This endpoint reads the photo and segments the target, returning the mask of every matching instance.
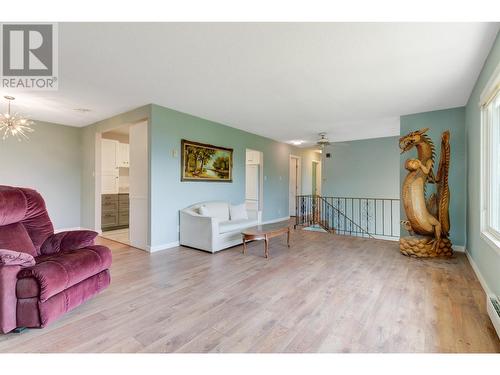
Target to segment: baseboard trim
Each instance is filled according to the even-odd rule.
[[[379,235],[372,235],[374,239],[390,241],[397,242],[399,242],[400,238],[398,237],[394,237]],[[355,237],[354,235],[353,237]]]
[[[163,250],[166,250],[175,247],[180,246],[180,245],[179,241],[176,241],[172,242],[164,244],[152,246],[147,246],[147,251],[151,252],[151,253]]]
[[[481,285],[487,296],[492,296],[493,294],[487,283],[485,279],[481,273],[477,265],[467,249],[465,248],[464,247],[464,251],[467,258],[469,262]]]
[[[453,250],[453,251],[462,253],[466,253],[466,250],[464,246],[454,245],[452,246]]]
[[[270,224],[282,221],[285,221],[290,219],[290,216],[286,216],[284,217],[278,218],[264,221],[260,224]]]
[[[465,248],[465,253],[468,260],[486,295],[486,300],[487,312],[499,338],[500,338],[500,325],[498,321],[497,313],[492,304],[489,298],[497,298],[489,287],[485,279],[481,273],[477,265],[472,257],[469,252]]]

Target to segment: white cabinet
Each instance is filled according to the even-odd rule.
[[[121,167],[128,168],[129,166],[129,144],[119,143],[118,148],[118,166]]]
[[[113,170],[117,168],[118,160],[118,152],[119,142],[115,140],[106,139],[102,139],[101,142],[102,147],[101,150],[101,161],[102,171],[106,171]]]
[[[102,139],[101,142],[101,194],[118,194],[119,190],[119,170],[117,165],[118,163],[118,154],[119,142],[114,140]]]
[[[101,139],[101,194],[119,194],[120,177],[119,168],[129,168],[129,145],[127,144],[121,143],[115,140],[107,139]]]
[[[246,164],[260,164],[260,152],[252,150],[247,150],[246,153]]]

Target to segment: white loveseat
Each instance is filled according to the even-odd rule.
[[[180,244],[214,253],[214,252],[243,243],[242,242],[241,230],[257,225],[260,220],[260,215],[258,211],[246,209],[247,219],[231,220],[230,213],[230,203],[223,201],[211,201],[194,204],[180,211]],[[200,207],[205,207],[201,210],[208,213],[204,215],[200,214]]]

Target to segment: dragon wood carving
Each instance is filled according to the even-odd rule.
[[[415,147],[418,155],[417,159],[407,159],[404,167],[409,171],[402,185],[402,198],[407,220],[402,221],[402,225],[407,229],[411,236],[400,238],[400,252],[406,255],[421,257],[450,256],[453,254],[452,245],[448,237],[450,228],[449,211],[449,205],[450,195],[448,183],[448,174],[450,163],[450,131],[442,132],[441,143],[441,153],[437,175],[433,172],[435,153],[434,144],[427,134],[428,128],[412,132],[405,136],[400,138],[399,145],[402,154]],[[426,183],[437,184],[436,192],[426,199]]]

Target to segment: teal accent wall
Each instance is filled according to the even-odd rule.
[[[95,227],[95,209],[96,199],[95,180],[96,146],[96,138],[97,134],[126,125],[149,119],[150,115],[151,105],[146,105],[125,113],[114,116],[85,127],[79,130],[82,134],[82,163],[81,174],[82,178],[81,191],[81,208],[82,206],[81,219],[82,227],[93,229],[100,229]]]
[[[9,138],[3,141],[0,138],[0,158],[2,162],[0,169],[0,184],[34,188],[41,193],[45,200],[51,218],[56,229],[79,227],[80,223],[81,166],[81,129],[57,124],[35,121],[34,132],[29,134],[29,141],[20,142],[13,138]]]
[[[484,88],[500,61],[500,34],[498,34],[491,50],[487,58],[469,99],[466,106],[465,113],[465,127],[467,143],[467,172],[466,176],[467,180],[467,242],[466,246],[467,250],[479,269],[490,290],[497,295],[500,295],[500,252],[494,249],[480,237],[480,131],[481,117],[479,105],[480,95]]]
[[[345,197],[386,198],[399,198],[399,158],[398,137],[385,137],[380,138],[342,142],[343,145],[335,146],[331,152],[332,158],[323,158],[323,168],[322,195],[328,196]]]
[[[151,181],[151,246],[160,246],[178,241],[179,210],[197,202],[212,200],[226,200],[234,204],[245,202],[245,153],[247,148],[263,152],[264,178],[264,186],[263,197],[264,201],[263,222],[288,216],[289,162],[289,155],[293,154],[301,156],[307,154],[307,160],[311,158],[312,151],[302,150],[295,147],[224,125],[156,105],[152,105],[150,129]],[[234,149],[233,160],[233,183],[199,182],[180,182],[181,171],[180,167],[181,139],[186,139]],[[172,155],[175,149],[176,156]]]
[[[412,131],[428,127],[429,131],[427,133],[435,144],[436,152],[434,171],[436,174],[439,165],[440,155],[441,133],[446,130],[450,130],[451,158],[449,176],[450,198],[450,207],[449,211],[451,224],[450,237],[454,245],[459,246],[465,246],[466,218],[466,156],[465,133],[465,107],[454,108],[429,112],[401,116],[400,121],[400,131],[402,136],[407,134]],[[417,158],[417,151],[415,149],[400,155],[400,187],[408,171],[404,168],[405,161],[410,158]],[[427,193],[428,197],[435,190],[432,184],[428,184]],[[401,205],[401,218],[403,221],[406,217],[403,205]],[[407,235],[407,232],[401,229],[402,234]]]

